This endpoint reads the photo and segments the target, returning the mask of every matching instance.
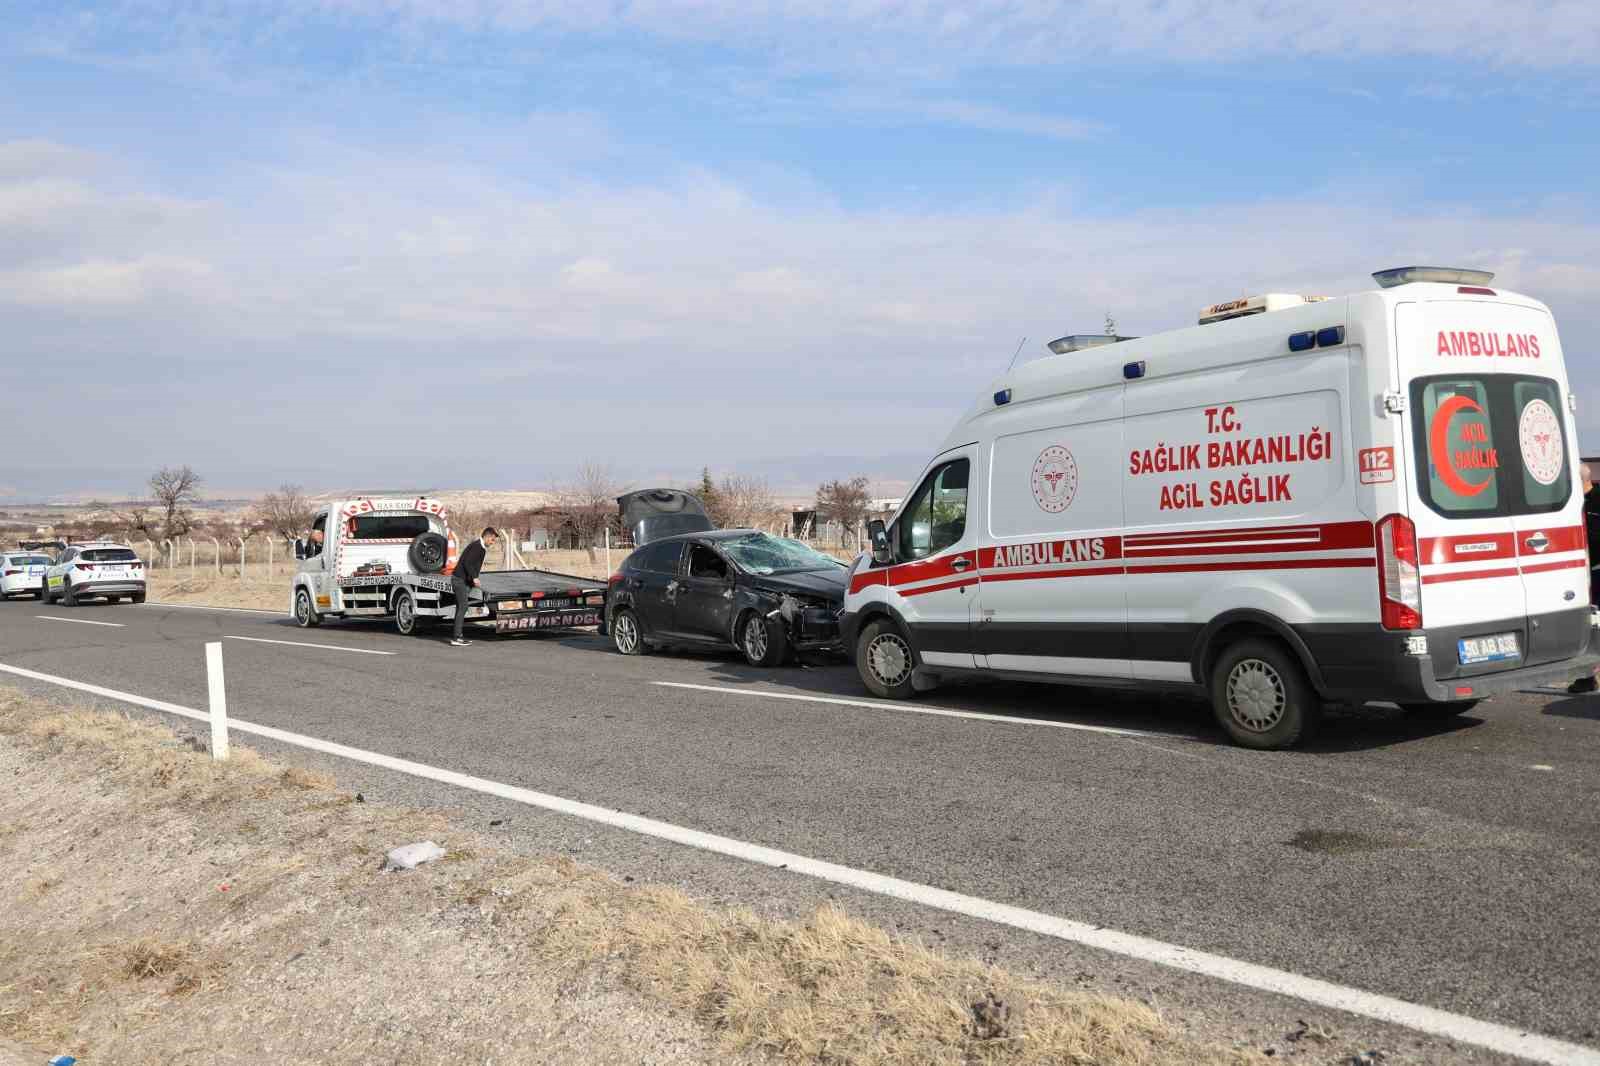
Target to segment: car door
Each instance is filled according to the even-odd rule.
[[[629,590],[634,607],[647,633],[666,634],[673,632],[673,601],[679,587],[679,567],[684,547],[683,541],[657,541],[638,550],[634,570],[629,579]]]
[[[58,595],[65,590],[66,576],[77,554],[77,548],[68,548],[63,552],[54,565],[47,570],[47,585],[51,595]]]
[[[711,641],[726,642],[731,640],[735,573],[733,565],[712,546],[702,542],[689,542],[683,576],[674,597],[674,630],[684,636]]]
[[[930,666],[977,667],[973,632],[974,612],[978,599],[978,523],[969,511],[969,488],[976,466],[976,444],[941,454],[897,516],[890,531],[895,559],[886,578],[921,660]]]
[[[309,575],[317,609],[324,610],[332,607],[332,596],[328,577],[334,548],[328,530],[329,510],[323,510],[315,516],[311,528],[312,535],[321,531],[324,536],[323,548],[316,554],[302,561],[301,569]]]

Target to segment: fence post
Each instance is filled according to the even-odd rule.
[[[210,642],[205,644],[211,733],[211,753],[214,760],[223,761],[229,759],[229,748],[224,671],[221,642]]]
[[[608,578],[613,572],[611,564],[611,541],[609,525],[606,525],[604,532],[605,558],[605,577]]]
[[[214,548],[214,566],[215,572],[219,578],[222,572],[220,553],[220,540],[214,536],[210,538],[213,542]]]
[[[190,562],[191,580],[196,576],[196,546],[194,538],[190,537]]]
[[[245,538],[238,538],[239,550],[240,555],[239,564],[239,578],[241,585],[245,582]]]
[[[267,534],[267,559],[268,576],[269,580],[275,576],[275,539],[271,534]]]

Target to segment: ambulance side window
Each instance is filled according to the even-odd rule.
[[[962,458],[943,465],[931,471],[897,521],[897,560],[906,561],[927,557],[959,542],[963,538],[966,524],[970,460]]]

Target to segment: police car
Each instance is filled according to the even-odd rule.
[[[49,556],[37,552],[22,551],[0,554],[0,599],[7,599],[18,596],[31,596],[36,599],[42,598],[46,571],[53,562]]]
[[[1553,316],[1542,302],[1491,286],[1492,274],[1462,268],[1407,267],[1375,273],[1378,289],[1333,299],[1273,293],[1208,306],[1197,325],[1148,337],[1082,336],[1052,341],[1054,356],[1015,368],[984,391],[926,468],[890,523],[872,523],[873,551],[853,566],[842,627],[865,686],[876,695],[902,699],[953,677],[995,677],[1185,690],[1209,695],[1221,728],[1245,747],[1286,748],[1312,732],[1325,703],[1390,702],[1416,714],[1459,715],[1493,694],[1574,678],[1597,663],[1581,491],[1575,487],[1576,406]]]
[[[143,562],[129,546],[108,542],[96,542],[66,547],[54,565],[47,569],[43,600],[47,603],[60,602],[65,606],[73,606],[85,598],[103,598],[110,604],[126,599],[134,603],[144,603],[146,596],[146,576]]]

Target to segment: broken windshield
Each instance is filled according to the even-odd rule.
[[[765,533],[752,533],[747,535],[720,541],[719,545],[741,568],[750,573],[764,575],[833,569],[844,564],[797,541],[775,537]]]

